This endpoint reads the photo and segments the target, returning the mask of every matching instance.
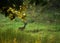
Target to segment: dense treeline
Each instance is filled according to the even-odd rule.
[[[25,0],[0,0],[0,8],[2,11],[5,7],[7,10],[9,6],[10,7],[14,8],[18,10],[19,8],[19,6],[23,5],[24,1],[27,1]],[[51,5],[51,7],[59,8],[60,6],[60,0],[26,0],[28,1],[27,5],[28,3],[27,7],[30,3],[32,6],[35,2],[35,5],[39,5],[43,6],[49,4],[47,5]],[[14,6],[15,4],[15,8]],[[3,12],[4,12],[4,11],[3,10]]]
[[[33,10],[34,12],[37,12],[37,8],[39,7],[40,10],[41,10],[42,13],[44,11],[48,9],[52,9],[53,11],[54,9],[60,9],[60,0],[0,0],[0,12],[2,12],[5,13],[5,16],[8,16],[11,12],[7,12],[8,9],[9,9],[10,6],[13,9],[19,12],[18,10],[20,9],[20,6],[22,10],[19,11],[22,11],[28,8],[26,8],[27,5],[28,7],[33,6],[33,7],[31,7],[32,10],[31,12],[33,14],[33,16],[31,15],[34,18],[33,16],[39,16],[41,14],[35,15],[35,13],[33,13]],[[13,19],[17,16],[13,14]],[[53,16],[52,18],[57,16],[55,14],[52,15]],[[43,16],[46,16],[46,15],[43,15]],[[35,17],[35,19],[38,19]],[[48,18],[51,18],[51,17],[48,17]],[[22,7],[23,5],[24,7]],[[37,6],[39,6],[37,7]],[[14,12],[16,12],[14,11]],[[33,5],[34,5],[34,6]],[[18,14],[18,13],[17,13]],[[49,14],[48,14],[49,15]],[[42,16],[42,15],[41,15]],[[54,15],[54,16],[53,15]],[[47,18],[47,17],[46,17]]]

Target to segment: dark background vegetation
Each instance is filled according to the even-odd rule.
[[[9,14],[6,10],[10,7],[14,8],[18,10],[19,9],[19,5],[20,6],[26,5],[27,7],[27,11],[26,12],[29,18],[30,16],[31,18],[32,19],[34,19],[31,21],[35,21],[39,22],[37,21],[41,22],[39,21],[46,22],[60,22],[59,19],[60,15],[59,11],[60,13],[59,9],[60,11],[60,2],[59,4],[60,1],[58,0],[2,0],[4,1],[0,0],[0,11],[1,9],[4,14],[5,12],[5,16],[8,16]],[[15,4],[15,7],[12,5]],[[5,3],[5,4],[4,5],[4,3]],[[4,7],[6,8],[3,8]],[[50,13],[51,13],[51,14],[50,15]],[[30,20],[31,19],[29,19],[29,20]]]

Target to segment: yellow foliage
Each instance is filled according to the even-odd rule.
[[[55,41],[55,36],[54,35],[50,35],[48,38],[48,39],[47,43],[54,43]]]
[[[14,38],[13,43],[17,43],[16,38]]]
[[[35,43],[41,43],[41,40],[36,40]]]
[[[10,12],[9,17],[9,18],[13,18],[13,14],[14,15],[19,18],[23,21],[26,21],[25,16],[26,18],[25,10],[26,12],[26,7],[24,6],[21,7],[21,5],[19,10],[14,9],[16,8],[9,7],[9,9],[7,11],[9,14]],[[15,5],[14,4],[14,6],[15,6]]]

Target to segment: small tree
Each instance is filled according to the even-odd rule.
[[[27,23],[26,18],[26,13],[25,12],[27,8],[26,5],[23,0],[0,0],[0,12],[4,13],[6,17],[9,17],[11,21],[12,20],[16,18],[14,17],[17,17],[21,19],[24,23],[24,26],[23,27],[25,28]]]

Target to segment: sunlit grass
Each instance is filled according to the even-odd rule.
[[[60,27],[60,25],[56,24],[58,25],[54,24],[53,24],[39,23],[40,24],[36,23],[28,23],[24,31],[20,31],[18,28],[21,26],[23,26],[23,22],[19,21],[14,21],[16,20],[10,21],[9,18],[7,18],[3,17],[2,19],[0,18],[1,19],[0,24],[0,43],[60,43],[60,31],[57,31],[60,29],[59,25]],[[30,30],[41,30],[41,29],[43,30],[36,33],[35,33]],[[27,32],[27,31],[31,31],[32,32]],[[48,32],[48,30],[49,30],[49,31]]]

